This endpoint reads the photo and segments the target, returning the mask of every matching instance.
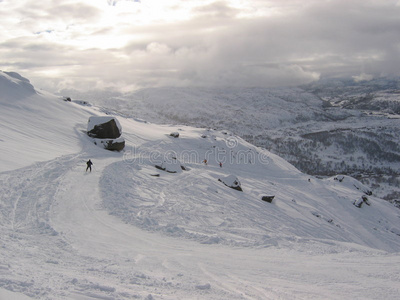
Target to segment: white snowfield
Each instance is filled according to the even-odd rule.
[[[123,152],[110,152],[95,145],[85,133],[88,118],[93,115],[103,116],[105,110],[63,101],[55,96],[27,93],[27,85],[19,86],[16,94],[10,85],[21,80],[0,71],[0,82],[8,97],[0,97],[1,112],[0,117],[0,299],[79,299],[398,299],[400,292],[400,211],[384,200],[368,195],[371,204],[357,208],[352,203],[365,194],[354,179],[346,177],[322,180],[304,175],[279,157],[253,146],[226,132],[180,126],[157,125],[118,116],[127,146]],[[243,192],[232,189],[217,180],[232,175],[239,178]],[[154,167],[166,163],[170,166],[176,163],[185,168],[171,168],[178,173],[170,173]],[[94,163],[92,172],[84,172],[88,158]],[[271,204],[260,200],[262,196],[276,196]],[[179,132],[179,139],[168,135],[174,131]]]

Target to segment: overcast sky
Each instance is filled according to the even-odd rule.
[[[307,83],[320,78],[336,76],[353,76],[357,80],[386,75],[400,75],[400,0],[232,0],[224,1],[202,0],[40,0],[0,0],[0,70],[17,72],[31,80],[35,87],[55,92],[67,88],[83,90],[98,89],[115,89],[127,91],[143,87],[166,86],[283,86]]]

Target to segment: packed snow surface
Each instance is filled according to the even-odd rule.
[[[88,117],[104,115],[104,109],[64,101],[51,95],[26,93],[25,99],[14,105],[0,97],[2,134],[0,142],[0,272],[0,299],[279,299],[397,299],[400,292],[400,211],[389,203],[373,196],[367,196],[371,204],[358,208],[352,203],[366,193],[360,184],[349,177],[318,179],[303,174],[281,158],[254,146],[227,132],[180,126],[157,125],[118,116],[127,145],[123,152],[112,152],[96,147],[85,133]],[[243,192],[233,190],[217,180],[226,177],[239,179]],[[176,173],[165,172],[154,166],[179,164],[185,167]],[[94,163],[92,172],[85,172],[85,163],[89,158]],[[3,85],[10,95],[15,76]],[[275,195],[273,203],[265,203],[261,197]],[[179,138],[170,137],[169,132],[179,132]],[[30,86],[22,86],[19,95]]]

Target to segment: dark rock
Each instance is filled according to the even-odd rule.
[[[241,184],[237,177],[233,175],[226,176],[228,177],[218,179],[218,181],[222,182],[222,183],[231,188],[239,191],[243,191],[241,187]]]
[[[319,218],[321,218],[321,215],[320,214],[316,212],[312,212],[313,215]]]
[[[125,145],[125,141],[123,138],[119,138],[117,139],[95,139],[94,143],[97,145],[101,145],[105,148],[104,149],[112,151],[121,151],[124,149]]]
[[[74,103],[84,106],[92,106],[89,102],[80,100],[73,100]]]
[[[108,140],[106,143],[105,149],[112,151],[122,151],[124,149],[125,145],[125,140],[121,139],[112,140]]]
[[[113,117],[96,117],[94,116],[89,118],[87,133],[90,137],[101,139],[116,139],[120,137],[122,133],[121,127],[117,119]]]
[[[363,202],[369,206],[371,205],[371,204],[367,196],[364,195],[360,198],[362,198]]]
[[[371,204],[367,196],[363,195],[362,197],[357,200],[354,201],[353,204],[354,205],[359,208],[361,208],[364,203],[369,206],[371,205]]]
[[[171,136],[175,138],[178,138],[179,136],[179,132],[174,132],[170,133],[170,137]]]
[[[167,169],[159,165],[155,165],[155,169],[156,167],[157,169],[165,171]]]
[[[262,201],[269,202],[267,203],[272,203],[273,200],[275,196],[263,196],[262,199]]]
[[[392,199],[394,200],[389,200],[389,202],[393,204],[395,207],[400,208],[400,200],[396,199]]]
[[[96,145],[102,145],[106,150],[115,151],[120,151],[124,149],[125,145],[125,140],[121,136],[122,130],[121,126],[118,121],[115,117],[105,116],[93,116],[89,118],[87,130],[87,135],[93,138]]]

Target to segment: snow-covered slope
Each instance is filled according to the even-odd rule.
[[[379,299],[396,299],[399,293],[398,272],[400,241],[399,211],[385,201],[369,195],[370,204],[358,208],[352,204],[366,193],[365,187],[350,177],[343,176],[321,180],[305,175],[276,155],[256,147],[229,132],[180,126],[159,125],[118,116],[126,143],[124,152],[109,152],[97,146],[84,133],[89,115],[104,115],[106,110],[62,101],[58,97],[35,92],[32,96],[18,99],[19,106],[0,99],[1,109],[7,108],[9,113],[0,115],[1,125],[13,122],[14,127],[8,128],[2,151],[12,144],[23,156],[11,155],[1,160],[0,165],[4,170],[0,175],[0,296],[20,298],[22,294],[34,299],[342,299],[346,298]],[[232,189],[217,180],[232,175],[240,180],[243,192]],[[28,147],[43,150],[49,157],[30,154]],[[85,161],[90,158],[94,163],[92,172],[85,173]],[[14,80],[7,74],[1,74],[6,80],[4,86],[9,90]],[[171,166],[172,173],[157,169],[156,165]],[[271,204],[260,199],[264,196],[276,196]],[[28,136],[20,133],[27,131],[36,136],[27,143]],[[44,124],[26,117],[43,117]],[[179,138],[171,137],[170,132],[179,132]],[[33,103],[46,103],[46,105],[29,106]]]
[[[0,171],[4,171],[29,165],[35,162],[44,161],[63,155],[77,152],[82,148],[77,137],[80,133],[81,128],[77,127],[83,120],[88,119],[89,113],[76,105],[67,105],[62,100],[42,91],[36,91],[27,79],[16,73],[8,73],[0,71],[0,100],[1,110],[0,125],[1,129],[0,142]]]
[[[144,119],[151,122],[169,124],[184,124],[194,126],[229,130],[255,145],[265,148],[289,161],[304,173],[321,176],[329,176],[339,173],[356,176],[373,189],[375,194],[388,200],[400,199],[400,134],[398,129],[400,125],[400,118],[398,114],[400,110],[399,78],[391,79],[381,78],[366,82],[356,82],[352,79],[342,80],[325,80],[299,88],[187,88],[149,88],[126,94],[91,92],[80,95],[84,99],[97,104],[111,107],[118,113]]]

